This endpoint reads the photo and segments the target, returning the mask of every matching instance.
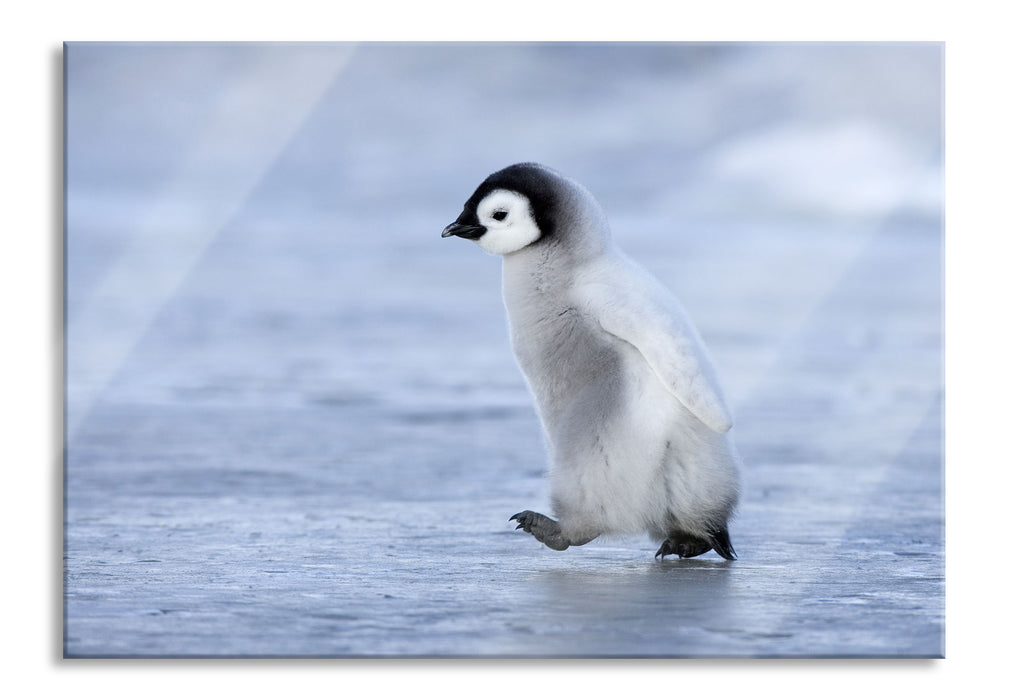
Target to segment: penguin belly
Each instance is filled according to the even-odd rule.
[[[635,534],[647,531],[660,542],[672,530],[703,534],[712,523],[727,516],[735,502],[735,471],[730,448],[724,437],[708,429],[665,389],[635,347],[592,327],[591,322],[572,312],[558,316],[549,331],[541,326],[536,340],[519,335],[513,338],[516,354],[533,393],[544,428],[550,459],[551,503],[566,536],[575,541],[605,534]]]
[[[644,360],[617,349],[616,370],[603,381],[592,382],[570,397],[570,404],[553,429],[557,436],[553,441],[551,468],[552,503],[565,529],[575,534],[594,532],[598,534],[635,534],[646,530],[665,519],[667,512],[666,459],[670,450],[667,439],[670,425],[677,418],[666,393],[650,376]]]
[[[514,351],[536,400],[550,457],[551,502],[565,534],[574,541],[604,534],[637,534],[667,519],[666,490],[663,468],[669,426],[679,418],[676,401],[659,384],[638,352],[631,346],[609,335],[572,310],[548,314],[550,323],[516,324],[512,328],[536,328],[536,334],[513,333]]]

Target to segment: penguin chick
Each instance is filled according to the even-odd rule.
[[[557,519],[527,510],[512,516],[518,526],[555,551],[585,544],[602,535],[648,533],[661,544],[655,556],[695,557],[712,549],[725,559],[736,559],[727,528],[738,498],[738,457],[729,432],[733,422],[705,347],[683,308],[667,289],[615,247],[601,206],[583,186],[542,165],[522,162],[489,175],[466,202],[460,215],[441,235],[471,239],[487,252],[502,256],[503,292],[514,353],[534,396],[550,458],[551,502]]]

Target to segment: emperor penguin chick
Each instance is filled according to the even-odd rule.
[[[583,186],[538,163],[514,164],[489,176],[465,203],[462,213],[441,234],[474,240],[483,250],[503,257],[503,292],[514,352],[534,396],[550,456],[551,500],[556,519],[527,510],[512,516],[521,528],[555,551],[585,544],[601,535],[648,532],[661,545],[655,556],[695,557],[712,549],[725,559],[735,559],[727,525],[738,499],[738,457],[729,432],[733,422],[705,347],[683,308],[667,289],[615,247],[601,206]]]

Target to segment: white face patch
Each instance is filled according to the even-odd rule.
[[[480,224],[486,228],[486,232],[476,241],[481,248],[492,254],[505,255],[517,251],[538,240],[541,234],[533,215],[530,203],[527,197],[514,191],[499,189],[491,192],[479,203],[476,214]]]

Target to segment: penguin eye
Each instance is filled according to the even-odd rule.
[[[492,218],[498,221],[502,221],[506,218],[508,213],[507,211],[500,210],[496,211],[492,214]]]

